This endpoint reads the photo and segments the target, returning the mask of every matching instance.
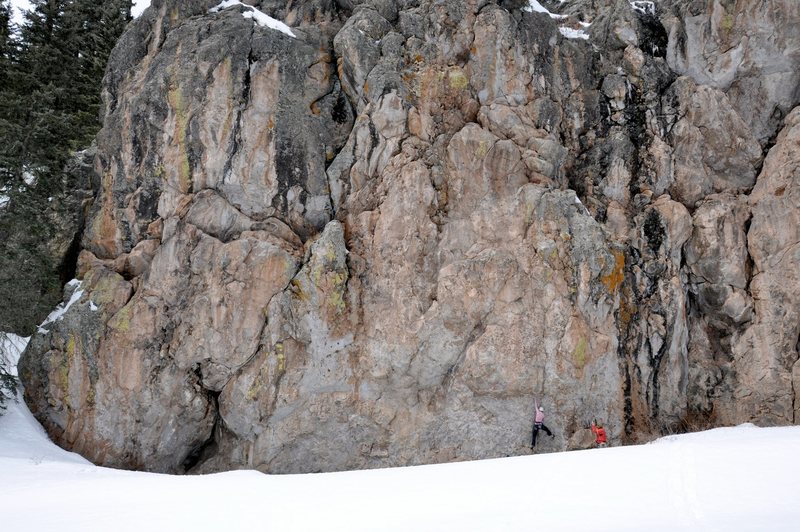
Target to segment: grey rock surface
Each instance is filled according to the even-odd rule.
[[[27,400],[56,441],[102,464],[171,472],[210,472],[242,467],[283,474],[393,466],[506,456],[528,452],[534,400],[544,404],[555,439],[544,438],[537,452],[582,448],[589,420],[602,418],[612,444],[646,441],[664,433],[738,423],[795,424],[798,387],[797,194],[799,92],[775,88],[792,81],[799,13],[787,2],[766,2],[787,16],[771,40],[746,33],[767,23],[749,1],[631,3],[626,0],[542,2],[561,18],[524,10],[521,2],[445,1],[248,2],[291,25],[296,38],[255,24],[236,6],[211,15],[202,4],[163,0],[132,25],[117,47],[106,81],[105,126],[99,137],[97,165],[104,187],[84,236],[80,269],[97,312],[86,318],[82,305],[30,346],[22,361]],[[712,46],[728,26],[719,9],[734,15],[725,42],[741,44],[742,64],[727,70],[726,48]],[[97,279],[111,279],[127,297],[101,299]],[[79,353],[69,346],[78,326],[89,330]],[[584,27],[589,21],[588,40],[567,37]],[[783,46],[783,59],[758,59]],[[751,104],[768,92],[764,108]]]

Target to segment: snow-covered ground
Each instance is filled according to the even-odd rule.
[[[0,420],[0,521],[3,530],[19,532],[156,531],[432,531],[551,531],[556,530],[627,531],[795,531],[800,529],[800,427],[762,428],[749,425],[665,438],[648,445],[429,466],[311,475],[270,476],[249,470],[204,476],[174,476],[120,471],[96,466],[53,445],[23,403],[11,404]]]

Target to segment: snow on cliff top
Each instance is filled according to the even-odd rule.
[[[646,445],[427,466],[307,475],[270,476],[249,470],[202,476],[174,476],[123,471],[93,466],[77,455],[62,450],[51,443],[22,402],[11,405],[0,419],[0,511],[4,530],[19,532],[156,531],[256,530],[295,531],[507,531],[695,531],[700,530],[795,531],[800,520],[796,491],[800,470],[800,427],[762,428],[748,425],[664,438]]]
[[[567,15],[554,14],[542,5],[536,0],[528,0],[528,6],[523,8],[524,11],[542,13],[549,15],[553,19],[559,21],[564,21],[569,18]],[[559,26],[559,31],[565,38],[572,39],[578,39],[589,40],[589,35],[580,28],[573,28],[567,25]],[[584,27],[588,27],[589,23],[582,26]],[[561,4],[566,0],[559,0]]]
[[[45,327],[50,324],[62,319],[64,315],[72,305],[79,301],[83,294],[83,290],[80,289],[82,282],[76,279],[69,281],[66,286],[73,290],[69,300],[65,303],[60,303],[38,327],[38,333],[45,334],[49,332]]]
[[[588,40],[590,36],[584,30],[590,26],[592,22],[577,21],[577,24],[572,23],[573,27],[569,25],[563,25],[559,26],[560,33],[566,38]],[[549,15],[553,20],[569,22],[570,16],[552,13],[537,0],[528,0],[528,5],[522,8],[524,11],[541,13]],[[655,0],[629,0],[629,4],[633,10],[643,15],[647,15],[656,16]],[[563,4],[569,0],[558,0],[559,4]]]
[[[296,37],[289,26],[282,22],[269,16],[255,8],[244,4],[239,0],[226,0],[209,10],[210,13],[215,13],[233,6],[242,6],[248,8],[241,14],[246,18],[250,18],[260,26],[270,28],[281,32],[292,37]]]

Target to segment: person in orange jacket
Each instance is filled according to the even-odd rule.
[[[607,446],[607,439],[606,432],[602,425],[597,423],[595,419],[592,423],[591,428],[592,432],[594,433],[596,438],[595,441],[596,446],[601,447]]]

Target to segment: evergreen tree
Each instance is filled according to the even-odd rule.
[[[9,1],[0,0],[0,29],[3,39],[0,69],[0,194],[10,198],[0,209],[0,330],[28,335],[60,298],[61,287],[74,268],[74,257],[63,255],[65,219],[74,219],[78,214],[60,203],[77,187],[79,178],[63,169],[73,152],[89,146],[100,127],[101,83],[109,54],[130,18],[130,0],[34,0],[22,26],[16,30],[9,23]],[[77,235],[68,235],[67,243]]]
[[[40,184],[47,187],[66,161],[69,151],[70,139],[76,135],[71,129],[70,103],[71,81],[77,73],[77,61],[70,61],[68,36],[69,30],[65,25],[65,9],[69,4],[69,0],[33,0],[34,9],[26,14],[26,24],[22,27],[16,83],[22,105],[14,118],[23,126],[23,133],[16,143],[16,150],[13,155],[19,159],[17,181],[24,181],[23,171],[34,175]]]
[[[12,34],[11,15],[11,3],[5,0],[0,2],[0,73],[4,73],[7,60],[10,55],[8,48],[10,44],[10,39]]]
[[[109,55],[113,46],[129,21],[131,4],[130,0],[108,0],[104,2],[94,2],[83,0],[74,2],[66,14],[67,27],[70,28],[71,56],[70,61],[75,62],[76,72],[71,84],[72,94],[70,105],[75,116],[74,123],[76,130],[74,148],[86,146],[90,143],[100,126],[99,122],[101,85]]]
[[[0,112],[0,119],[10,123],[0,130],[0,141],[6,142],[3,165],[9,174],[5,179],[23,187],[32,176],[46,189],[58,178],[62,168],[71,152],[88,146],[99,129],[100,86],[110,51],[130,18],[130,0],[109,0],[102,2],[83,0],[32,0],[33,9],[26,14],[26,21],[20,30],[19,41],[15,46],[8,75],[10,97]]]
[[[0,91],[0,101],[3,101],[3,97],[8,90],[9,68],[11,62],[13,47],[12,39],[13,29],[11,25],[11,7],[9,2],[3,1],[0,5],[0,79],[3,85]],[[15,398],[17,380],[10,372],[5,354],[2,350],[2,345],[5,335],[0,331],[0,412],[5,411],[7,401]],[[4,127],[0,118],[0,130]],[[4,188],[1,180],[0,189]],[[0,196],[5,196],[1,190]]]
[[[14,38],[14,29],[11,23],[11,5],[9,1],[1,1],[0,6],[0,79],[0,134],[0,194],[7,197],[12,176],[16,174],[19,158],[14,156],[15,148],[13,144],[15,139],[19,138],[20,130],[20,122],[16,114],[20,106],[15,64],[17,43]]]

